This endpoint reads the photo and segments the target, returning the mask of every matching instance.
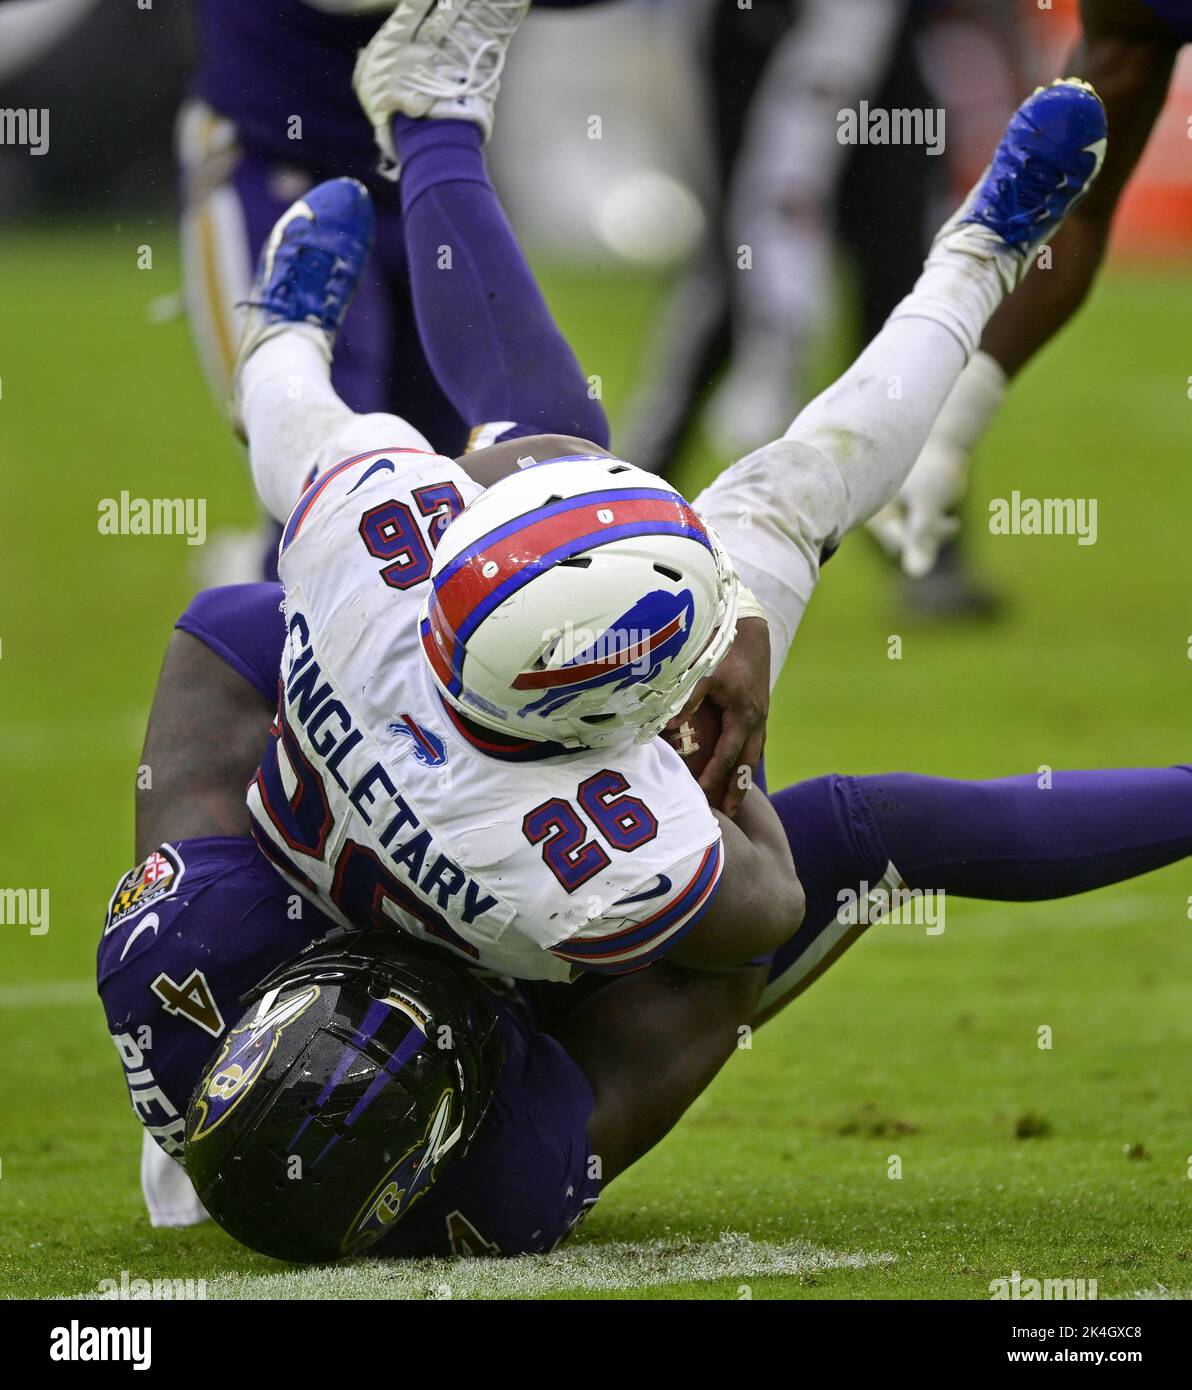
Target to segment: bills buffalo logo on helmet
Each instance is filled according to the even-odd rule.
[[[654,590],[644,596],[591,644],[561,665],[524,672],[513,681],[514,690],[546,692],[518,711],[549,715],[586,690],[610,684],[617,689],[656,678],[664,662],[681,651],[694,614],[694,597],[688,589],[676,591]]]

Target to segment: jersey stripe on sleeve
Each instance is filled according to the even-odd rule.
[[[375,450],[346,459],[318,475],[311,481],[295,506],[285,526],[279,550],[282,554],[297,537],[312,507],[329,483],[348,468],[370,459],[393,454],[425,453],[426,451],[405,447]]]
[[[695,873],[680,892],[646,920],[631,923],[612,933],[575,936],[550,948],[553,954],[583,968],[603,973],[625,973],[643,968],[663,956],[694,926],[711,904],[719,884],[723,864],[721,843],[719,839],[705,850]]]

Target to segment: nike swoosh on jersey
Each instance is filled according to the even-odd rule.
[[[617,906],[632,904],[652,899],[668,893],[672,890],[672,880],[664,874],[658,874],[656,886],[648,888],[618,900]]]
[[[123,960],[137,937],[147,928],[152,927],[155,935],[160,924],[160,919],[156,913],[149,913],[141,920],[129,935],[125,945],[121,952],[119,959]]]
[[[372,464],[353,487],[349,490],[348,495],[350,495],[365,483],[373,474],[383,471],[395,472],[395,466],[390,459],[382,459]]]

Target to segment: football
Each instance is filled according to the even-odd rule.
[[[690,718],[676,729],[667,732],[667,739],[680,755],[695,778],[700,777],[714,749],[720,733],[721,715],[717,707],[705,700]]]

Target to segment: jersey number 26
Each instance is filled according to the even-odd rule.
[[[565,890],[572,893],[611,863],[610,855],[596,838],[590,838],[588,824],[571,802],[555,797],[544,802],[523,816],[522,831],[529,843],[542,845],[542,860]],[[656,837],[659,822],[642,800],[627,794],[629,785],[621,774],[605,769],[582,781],[575,797],[586,816],[609,846],[621,852],[632,852]]]

